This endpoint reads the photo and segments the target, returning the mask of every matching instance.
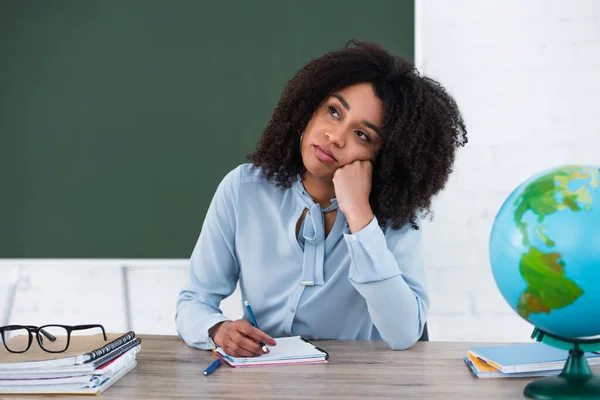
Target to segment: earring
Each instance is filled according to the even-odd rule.
[[[300,137],[299,148],[300,155],[302,152],[302,142],[304,133],[302,133]]]

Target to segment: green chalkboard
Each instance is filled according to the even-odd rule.
[[[230,170],[246,160],[267,123],[285,83],[303,64],[327,51],[341,47],[349,39],[376,41],[411,60],[414,53],[414,2],[396,0],[290,1],[150,1],[50,1],[2,0],[0,4],[0,258],[188,258],[199,234],[206,210],[219,181]]]

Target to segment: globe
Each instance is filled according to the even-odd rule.
[[[516,188],[504,202],[495,218],[489,243],[490,263],[495,281],[503,297],[520,316],[542,331],[565,338],[581,338],[600,335],[600,171],[598,167],[582,165],[568,165],[547,170],[530,178]]]

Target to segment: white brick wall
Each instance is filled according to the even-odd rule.
[[[424,226],[432,301],[430,327],[432,340],[473,340],[526,341],[533,327],[515,314],[501,296],[494,283],[488,260],[488,241],[495,214],[512,189],[532,174],[550,167],[566,163],[600,164],[600,126],[597,122],[598,94],[600,90],[600,2],[577,0],[501,0],[417,0],[416,61],[421,72],[442,82],[458,102],[467,123],[469,143],[459,154],[454,172],[445,191],[434,202],[435,220]]]
[[[20,260],[0,259],[0,325],[6,323],[39,325],[52,323],[73,324],[102,323],[107,330],[115,332],[133,329],[138,333],[176,334],[174,315],[178,293],[186,282],[188,260],[173,260]],[[222,302],[221,307],[225,315],[233,319],[241,318],[242,313],[241,296],[238,289],[234,294]],[[7,311],[12,284],[18,282],[12,306]],[[122,268],[126,267],[125,278]]]
[[[44,262],[34,261],[13,262],[3,259],[0,263],[1,291],[0,324],[6,323],[39,325],[52,323],[73,324],[103,323],[109,331],[120,331],[124,329],[125,323],[120,269],[108,261],[89,261],[85,263],[62,263],[58,261],[48,261]],[[18,280],[18,286],[10,312],[10,319],[5,322],[6,305],[12,303],[7,296],[16,276]]]
[[[558,164],[581,163],[600,164],[600,126],[596,120],[600,82],[600,1],[566,0],[493,1],[485,0],[416,0],[417,17],[416,44],[417,65],[426,74],[441,81],[455,97],[465,117],[470,137],[467,147],[459,152],[455,170],[446,189],[434,202],[435,220],[423,226],[432,300],[432,308],[429,324],[431,340],[526,341],[533,327],[518,317],[502,299],[494,283],[488,261],[488,240],[495,213],[513,188],[533,173]],[[11,275],[10,266],[25,264],[10,322],[31,324],[103,322],[109,330],[122,330],[126,328],[120,261],[54,261],[50,264],[0,261],[0,314],[4,311]],[[128,262],[132,317],[132,327],[139,333],[175,333],[173,316],[177,294],[186,279],[186,260]],[[233,318],[241,316],[241,298],[237,292],[222,305],[225,314]]]

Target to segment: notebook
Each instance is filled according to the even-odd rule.
[[[463,359],[465,363],[478,378],[514,378],[535,377],[539,377],[557,375],[560,371],[560,369],[555,370],[527,372],[505,373],[500,371],[477,358],[472,358],[466,355]]]
[[[467,355],[473,358],[477,358],[498,370],[507,373],[558,370],[562,369],[568,357],[568,351],[556,348],[540,342],[496,346],[492,346],[474,347],[468,350]],[[589,353],[585,353],[588,364],[591,366],[600,364],[600,354]]]
[[[108,341],[105,341],[103,335],[84,335],[72,336],[69,347],[65,352],[59,353],[50,353],[43,351],[35,341],[26,353],[9,353],[4,346],[0,346],[0,370],[8,370],[61,367],[66,366],[74,366],[89,363],[96,360],[106,363],[108,361],[105,357],[114,355],[113,350],[118,349],[122,351],[119,355],[124,352],[121,346],[134,340],[135,336],[135,332],[131,331],[125,334],[107,334]],[[18,335],[8,340],[9,343],[13,341],[28,341],[28,335]],[[57,341],[66,341],[66,336],[58,336]],[[92,370],[103,364],[97,364]]]
[[[39,368],[27,370],[22,369],[10,370],[0,370],[0,385],[2,380],[13,379],[29,379],[33,380],[37,379],[60,378],[67,376],[72,377],[79,376],[100,375],[111,376],[131,360],[135,360],[137,354],[141,349],[140,340],[139,338],[129,343],[138,344],[133,347],[123,352],[119,349],[100,359],[90,363],[73,366],[45,368]],[[110,356],[111,359],[103,362],[101,361]]]
[[[72,375],[67,373],[62,376],[56,377],[49,377],[29,376],[25,378],[18,378],[12,379],[4,377],[0,379],[0,393],[3,392],[2,388],[13,386],[17,386],[21,388],[37,386],[63,385],[78,384],[82,387],[93,387],[97,386],[102,382],[120,373],[125,369],[128,369],[137,362],[135,357],[121,357],[105,369],[82,375]]]
[[[85,383],[71,383],[56,385],[21,386],[0,386],[0,394],[69,394],[92,395],[96,395],[103,392],[122,377],[136,367],[137,363],[138,362],[134,361],[133,362],[113,375],[113,376],[96,381]]]
[[[269,353],[255,357],[247,358],[240,358],[229,356],[222,348],[218,347],[213,351],[229,365],[235,367],[246,367],[294,364],[302,364],[323,363],[327,362],[329,356],[327,352],[315,346],[307,340],[299,336],[276,338],[277,346],[269,346]]]

